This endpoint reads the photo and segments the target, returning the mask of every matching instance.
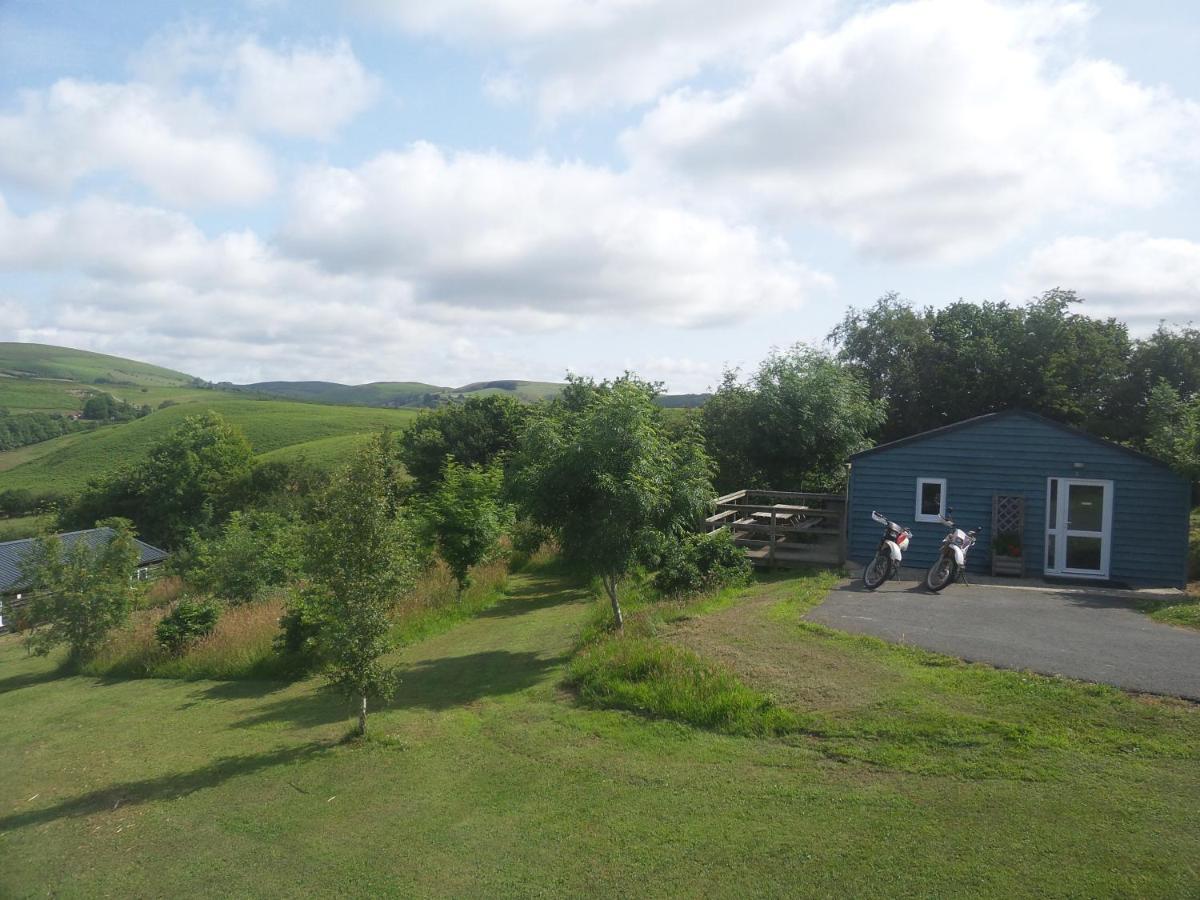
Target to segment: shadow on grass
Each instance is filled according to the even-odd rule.
[[[292,683],[284,681],[264,681],[234,680],[214,683],[193,691],[189,696],[189,701],[178,706],[180,710],[186,710],[203,705],[210,701],[234,701],[264,698],[290,687]]]
[[[0,695],[10,692],[56,680],[74,674],[65,667],[60,666],[50,669],[11,676],[7,678],[0,679]]]
[[[538,578],[519,588],[508,592],[508,598],[477,614],[477,618],[505,618],[517,616],[571,602],[587,600],[590,595],[585,587],[577,584],[564,587],[556,580]]]
[[[84,816],[159,800],[175,799],[218,786],[231,779],[277,766],[291,764],[329,750],[331,745],[314,742],[297,747],[260,754],[225,757],[195,770],[117,784],[70,799],[48,807],[15,813],[0,818],[0,832],[41,825],[62,819]]]
[[[542,682],[548,673],[565,662],[565,657],[545,657],[533,652],[515,652],[495,650],[466,655],[423,661],[400,671],[398,689],[388,706],[394,708],[419,708],[438,711],[486,698],[513,694]]]
[[[564,664],[566,657],[545,657],[533,652],[514,652],[497,650],[423,661],[397,671],[396,691],[389,701],[371,704],[371,709],[420,709],[440,711],[460,706],[486,698],[512,694],[541,683],[548,673]],[[324,726],[349,719],[355,715],[355,703],[326,685],[319,690],[264,703],[235,724],[240,728],[271,723],[284,723],[305,728]]]

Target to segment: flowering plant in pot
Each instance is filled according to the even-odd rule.
[[[993,551],[996,555],[1005,557],[1018,558],[1022,557],[1022,549],[1019,535],[1013,532],[1003,532],[996,535],[993,541]]]

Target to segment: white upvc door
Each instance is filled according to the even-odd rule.
[[[1108,579],[1111,550],[1113,481],[1063,478],[1049,478],[1047,491],[1045,574]]]

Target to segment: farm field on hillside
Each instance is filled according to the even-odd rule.
[[[201,400],[184,403],[154,412],[146,418],[84,434],[70,435],[10,452],[22,455],[20,464],[6,468],[9,452],[0,455],[0,489],[24,488],[38,492],[68,493],[82,488],[88,479],[136,461],[150,445],[180,423],[184,417],[212,409],[243,430],[256,452],[264,453],[322,438],[378,432],[386,427],[403,428],[416,415],[415,411],[354,407],[340,407],[288,402],[239,399],[227,394],[210,392]]]
[[[828,728],[771,740],[723,736],[638,714],[584,709],[563,688],[564,667],[594,601],[588,592],[543,571],[514,577],[508,600],[464,624],[403,651],[408,667],[397,696],[372,718],[373,740],[343,745],[351,709],[318,683],[135,681],[58,676],[51,661],[26,658],[17,641],[0,637],[0,757],[7,759],[0,796],[0,895],[152,896],[169,886],[173,896],[614,894],[671,895],[1011,896],[1071,893],[1088,896],[1193,896],[1199,885],[1200,717],[1195,706],[1143,700],[1111,690],[962,664],[798,624],[798,612],[812,592],[808,576],[768,580],[681,627],[715,654],[723,640],[768,639],[774,646],[758,674],[798,711],[824,718]],[[721,622],[746,602],[752,625]],[[796,680],[766,670],[791,666],[801,653]],[[986,688],[967,700],[959,692],[972,684]]]
[[[130,383],[142,386],[186,386],[192,382],[191,376],[169,369],[119,357],[64,347],[31,343],[0,342],[0,372],[26,374],[43,378],[66,379],[93,384],[99,379],[115,383]]]

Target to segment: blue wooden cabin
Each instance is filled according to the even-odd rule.
[[[1156,459],[1035,414],[1016,410],[985,415],[884,444],[851,456],[848,496],[847,556],[857,564],[871,560],[882,532],[869,516],[874,509],[912,530],[913,537],[903,565],[926,568],[934,562],[946,530],[936,517],[951,507],[956,524],[966,530],[982,525],[978,543],[968,556],[968,570],[985,572],[991,569],[994,511],[999,512],[1002,530],[1020,534],[1024,575],[1120,582],[1135,586],[1184,586],[1186,578],[1190,484]]]

